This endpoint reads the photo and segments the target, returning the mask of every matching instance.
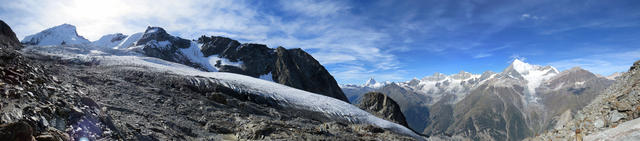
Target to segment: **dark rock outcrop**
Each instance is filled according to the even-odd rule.
[[[15,47],[21,47],[20,42],[13,31],[11,29],[4,21],[0,20],[0,48]]]
[[[378,117],[400,124],[406,127],[408,127],[405,117],[401,111],[399,105],[392,99],[386,96],[385,94],[377,92],[370,92],[363,95],[356,106],[368,112],[373,114]]]
[[[148,27],[143,35],[138,41],[135,45],[142,45],[154,40],[158,42],[164,41],[168,41],[170,42],[172,47],[181,48],[185,48],[189,47],[190,43],[190,41],[186,39],[184,39],[170,35],[162,28],[158,27]]]
[[[7,141],[32,141],[34,137],[33,136],[33,130],[31,126],[28,123],[24,122],[16,122],[14,123],[7,124],[3,125],[0,125],[0,140]]]
[[[181,53],[178,49],[182,49],[190,47],[191,43],[189,40],[178,37],[173,36],[167,33],[163,28],[157,27],[148,27],[145,31],[141,38],[136,42],[135,46],[141,45],[145,45],[142,49],[143,53],[148,56],[154,57],[173,62],[176,62],[202,70],[210,71],[212,70],[208,70],[200,64],[191,61],[186,55]]]
[[[214,36],[210,37],[203,36],[197,40],[203,45],[201,50],[205,57],[213,55],[218,55],[218,57],[229,59],[229,61],[236,62],[241,61],[243,65],[239,68],[234,66],[226,66],[218,71],[238,73],[254,77],[257,77],[271,73],[273,81],[282,84],[307,91],[328,96],[348,102],[347,98],[344,94],[331,74],[316,60],[312,56],[301,49],[287,49],[280,47],[273,49],[261,44],[241,44],[237,41],[224,37]]]
[[[203,43],[204,43],[202,50],[203,53],[205,57],[207,57],[215,54],[219,54],[228,49],[237,47],[241,44],[239,42],[229,38],[215,36],[210,38],[205,36],[201,36],[203,37],[199,38],[198,42]]]
[[[348,102],[348,100],[340,88],[335,80],[323,66],[309,54],[300,49],[293,49],[287,50],[281,47],[277,47],[277,56],[275,64],[275,68],[272,73],[273,77],[276,82],[296,88],[333,97]]]
[[[403,88],[394,82],[390,84],[386,85],[379,89],[374,91],[380,92],[385,94],[392,99],[394,99],[401,108],[403,114],[404,113],[407,121],[411,129],[418,131],[423,131],[426,126],[429,122],[430,109],[422,103],[428,102],[433,100],[432,98],[423,96],[420,94]]]

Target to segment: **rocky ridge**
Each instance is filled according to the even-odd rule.
[[[241,44],[237,41],[224,37],[215,36],[209,37],[203,36],[197,40],[202,45],[201,49],[205,57],[216,55],[219,57],[228,59],[232,62],[242,62],[242,66],[223,65],[215,64],[221,67],[220,71],[237,73],[255,77],[266,76],[271,75],[273,81],[282,84],[311,92],[325,95],[348,102],[348,100],[338,85],[336,81],[322,65],[309,54],[299,48],[293,49],[286,49],[282,47],[272,49],[260,44]]]
[[[565,139],[582,139],[583,137],[601,132],[611,128],[615,128],[619,125],[631,120],[637,119],[640,115],[640,61],[636,61],[628,71],[617,78],[616,82],[604,91],[604,94],[600,95],[588,105],[574,115],[572,120],[568,121],[552,130],[531,139],[532,140]],[[622,134],[621,136],[629,136],[629,134]],[[632,133],[635,131],[631,131],[628,133]]]
[[[406,127],[408,127],[406,120],[397,103],[393,100],[382,93],[376,92],[370,92],[363,95],[363,96],[356,105],[360,108],[381,118],[400,124]]]

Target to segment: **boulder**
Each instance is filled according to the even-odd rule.
[[[378,117],[403,125],[403,126],[408,127],[405,117],[401,111],[400,106],[392,99],[386,96],[385,94],[377,92],[370,92],[363,95],[359,102],[356,106]]]

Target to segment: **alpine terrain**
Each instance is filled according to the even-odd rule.
[[[197,140],[427,140],[428,138],[412,131],[401,122],[386,120],[350,104],[335,80],[322,65],[302,49],[270,48],[264,45],[241,43],[230,38],[214,36],[190,40],[168,34],[162,27],[149,27],[143,32],[131,35],[115,33],[103,36],[97,41],[89,42],[77,34],[73,25],[63,24],[26,37],[21,43],[8,25],[0,21],[0,71],[2,75],[0,97],[0,140]],[[401,117],[396,105],[390,117]],[[392,104],[391,100],[383,99],[383,103]]]
[[[448,75],[438,73],[419,79],[415,79],[404,82],[391,82],[381,83],[371,79],[363,85],[348,84],[340,86],[352,102],[362,96],[365,92],[372,91],[384,93],[396,102],[400,107],[410,128],[430,136],[450,136],[460,139],[464,138],[474,140],[519,140],[549,131],[561,125],[603,93],[614,82],[613,77],[603,77],[577,67],[561,72],[551,66],[532,65],[516,59],[500,73],[488,71],[481,74],[473,74],[462,71],[458,74]]]

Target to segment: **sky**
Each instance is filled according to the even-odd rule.
[[[206,0],[179,0],[174,1],[142,0],[131,1],[121,0],[0,0],[0,19],[9,24],[20,39],[50,27],[66,23],[77,26],[78,33],[92,41],[106,34],[117,33],[131,34],[144,31],[147,26],[161,26],[171,34],[192,40],[202,35],[226,36],[247,43],[261,43],[272,47],[301,48],[310,53],[342,84],[352,83],[361,84],[372,77],[379,81],[406,81],[431,75],[436,72],[453,74],[463,71],[480,74],[485,71],[501,72],[515,58],[531,64],[550,65],[562,71],[574,67],[581,67],[592,72],[603,75],[626,71],[634,61],[640,59],[640,1],[634,0],[449,0],[402,0],[396,1],[380,0],[326,1],[307,0],[255,1],[229,0],[212,1]]]

